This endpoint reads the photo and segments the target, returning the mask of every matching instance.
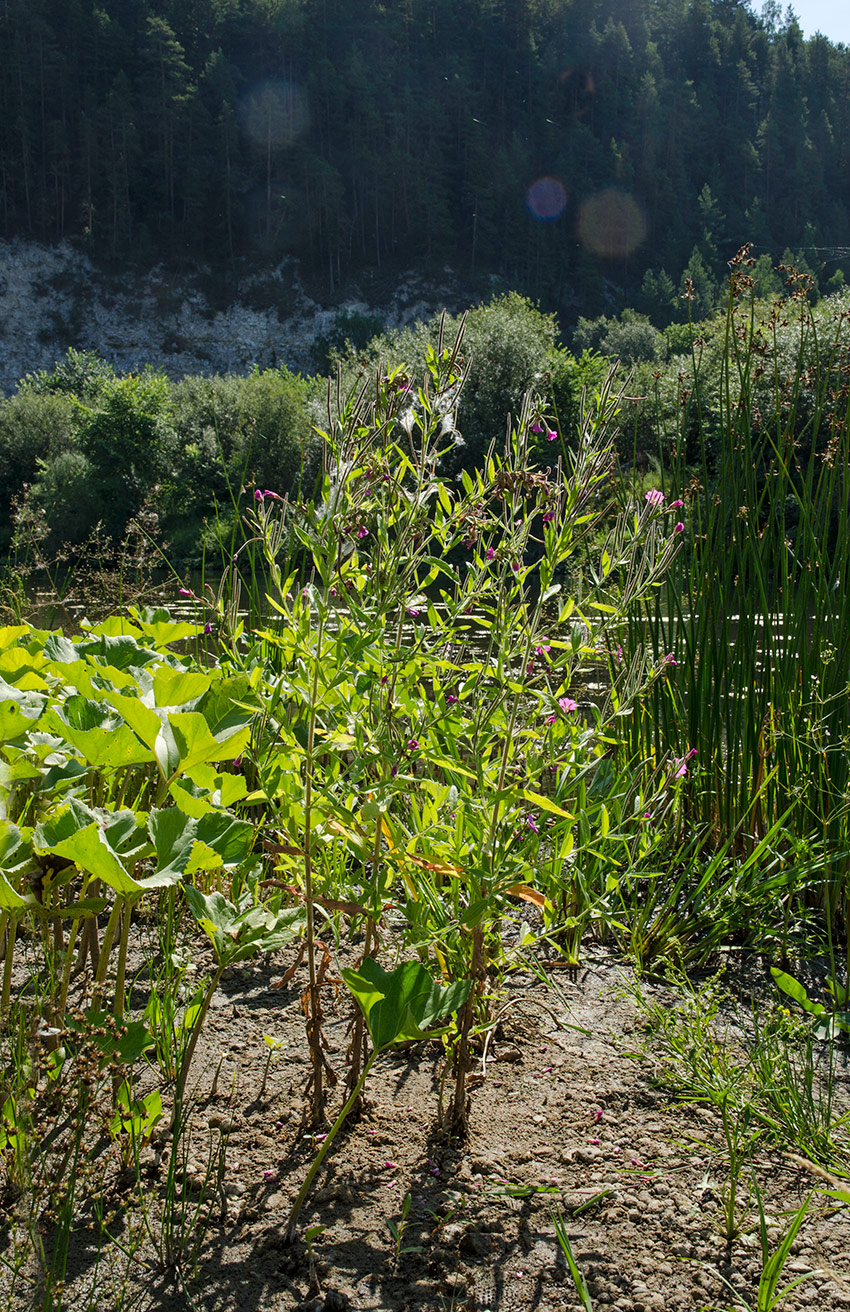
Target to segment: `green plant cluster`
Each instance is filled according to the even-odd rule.
[[[476,1037],[493,1022],[494,988],[515,965],[544,973],[542,945],[575,969],[589,934],[621,946],[645,970],[699,966],[731,941],[773,952],[781,964],[802,947],[806,916],[821,946],[837,944],[846,927],[846,811],[840,765],[812,739],[835,729],[836,695],[806,692],[807,735],[783,720],[789,765],[779,773],[776,700],[784,666],[732,661],[703,669],[712,651],[698,606],[685,615],[681,580],[703,580],[702,534],[712,547],[710,580],[742,606],[737,573],[721,574],[709,459],[687,497],[638,485],[625,503],[611,473],[614,444],[631,396],[612,369],[578,407],[577,431],[563,435],[544,392],[530,391],[472,470],[442,472],[465,401],[467,345],[444,320],[418,366],[384,364],[328,391],[315,495],[260,488],[234,499],[241,513],[220,587],[182,588],[191,621],[137,606],[69,636],[20,623],[0,629],[0,904],[3,938],[0,1164],[16,1200],[16,1243],[34,1260],[45,1309],[61,1283],[76,1203],[65,1182],[70,1162],[90,1168],[99,1149],[86,1128],[103,1127],[134,1178],[146,1235],[159,1264],[187,1283],[224,1169],[226,1143],[212,1151],[199,1203],[185,1184],[196,1052],[223,972],[254,955],[298,946],[306,1042],[305,1123],[330,1128],[292,1201],[286,1236],[295,1239],[302,1205],[378,1059],[393,1046],[427,1039],[443,1045],[440,1129],[462,1136],[472,1113],[469,1079]],[[734,539],[735,571],[749,570],[762,633],[792,584],[802,592],[796,556],[761,553],[774,484],[798,500],[816,592],[850,535],[815,550],[816,528],[844,487],[815,426],[807,464],[796,453],[794,395],[777,382],[776,422],[738,484],[760,532]],[[727,1235],[737,1227],[744,1144],[733,1123],[740,1104],[710,1082],[736,1074],[718,1059],[703,1017],[694,1068],[724,1120],[734,1181],[725,1212]],[[763,354],[734,330],[747,267],[742,256],[731,300],[723,420],[745,444],[755,432],[738,401]],[[329,989],[326,952],[354,953],[340,974],[351,996],[352,1022],[344,1072],[330,1068],[324,1028]],[[839,1033],[847,1018],[845,975],[833,951],[833,1018],[778,966],[776,983],[818,1021],[809,1045]],[[157,930],[141,1005],[127,987],[128,953],[140,910]],[[171,1147],[161,1194],[146,1191],[139,1159],[158,1122]],[[191,983],[177,935],[188,932],[207,944],[207,976]],[[77,1109],[53,1138],[41,1132],[61,1089]],[[748,712],[724,735],[719,687]],[[830,593],[814,620],[822,635],[840,607]],[[798,1094],[811,1067],[790,1062],[787,1083]],[[45,1210],[61,1218],[52,1247],[42,1239]],[[809,625],[809,594],[799,605],[798,644]],[[687,1055],[672,1019],[667,1036],[678,1060]],[[753,756],[744,756],[754,724],[761,726]],[[847,424],[833,423],[831,441],[846,441]],[[100,371],[83,361],[97,396]],[[608,690],[591,696],[588,675]],[[19,971],[21,951],[38,967]],[[587,566],[574,589],[576,557]]]
[[[175,383],[151,371],[121,377],[94,354],[72,350],[51,370],[26,377],[14,394],[0,403],[0,550],[12,550],[20,567],[31,543],[40,543],[44,556],[85,543],[97,525],[115,543],[142,509],[172,561],[199,563],[205,551],[217,559],[237,523],[242,486],[261,486],[283,495],[310,496],[320,469],[320,451],[313,427],[319,420],[328,381],[295,376],[284,367],[221,377],[192,376]],[[550,402],[565,433],[576,428],[582,388],[600,386],[608,367],[600,357],[585,355],[579,361],[558,346],[555,321],[517,294],[496,297],[469,312],[464,349],[468,378],[458,411],[454,447],[443,457],[443,473],[476,468],[492,440],[503,442],[508,415],[517,415],[529,388]],[[347,319],[332,357],[341,377],[332,386],[347,392],[357,377],[387,358],[405,358],[417,369],[423,368],[428,344],[440,329],[437,319],[411,329],[376,337],[352,343]],[[548,442],[539,434],[538,455],[543,459]],[[460,320],[449,318],[445,331],[456,331]]]
[[[534,396],[527,397],[500,453],[493,444],[479,473],[442,479],[437,465],[450,439],[464,378],[459,338],[427,349],[423,376],[398,367],[329,404],[320,495],[303,503],[257,488],[244,517],[244,530],[218,594],[185,590],[197,619],[175,622],[166,611],[132,608],[69,637],[22,623],[0,629],[0,893],[5,951],[0,1005],[11,1047],[4,1069],[2,1163],[21,1199],[17,1222],[35,1248],[47,1297],[65,1260],[36,1241],[56,1162],[43,1150],[34,1112],[86,1042],[102,1053],[92,1094],[125,1162],[138,1172],[138,1154],[160,1117],[173,1137],[167,1184],[157,1207],[138,1193],[146,1228],[164,1266],[183,1271],[196,1229],[175,1177],[191,1113],[190,1070],[215,990],[228,966],[302,937],[307,966],[308,1120],[317,1127],[326,1119],[330,1076],[323,1036],[325,974],[317,961],[319,928],[330,927],[338,943],[365,928],[362,958],[342,975],[357,1005],[341,1110],[293,1205],[288,1233],[340,1125],[358,1101],[372,1063],[391,1045],[429,1036],[440,1019],[451,1090],[441,1115],[458,1132],[466,1127],[471,1043],[490,1012],[489,980],[532,952],[540,931],[524,925],[509,952],[500,927],[523,904],[545,914],[544,934],[562,939],[574,960],[590,918],[611,919],[598,889],[583,884],[578,857],[618,846],[605,802],[616,785],[604,771],[617,715],[659,672],[622,682],[606,709],[580,714],[573,687],[583,666],[604,660],[604,636],[632,605],[658,587],[681,542],[666,513],[653,506],[617,525],[601,554],[592,608],[564,592],[563,569],[597,519],[621,400],[609,380],[583,410],[575,452],[560,442],[558,461],[541,468],[530,455],[538,427],[556,433]],[[151,911],[162,941],[144,1010],[130,1009],[127,964],[135,911]],[[207,979],[190,988],[174,935],[181,920],[207,937],[213,956]],[[91,1151],[83,1118],[64,1145],[84,1160]],[[41,968],[22,979],[15,966],[22,946],[41,954]],[[394,936],[386,967],[377,961],[389,926]],[[656,784],[660,797],[676,794],[667,770]],[[53,1038],[46,1063],[37,1034]],[[616,889],[611,863],[603,894]]]

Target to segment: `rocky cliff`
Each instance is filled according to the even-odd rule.
[[[438,285],[410,272],[398,280],[391,294],[365,300],[354,287],[349,298],[329,308],[312,299],[303,288],[296,262],[286,259],[273,269],[247,271],[227,279],[205,266],[181,267],[179,273],[163,265],[147,270],[102,271],[86,254],[66,243],[50,246],[20,241],[0,242],[0,390],[9,395],[24,375],[52,366],[71,347],[95,352],[120,371],[136,370],[148,364],[174,378],[199,373],[247,372],[254,364],[264,368],[282,363],[299,372],[316,372],[313,349],[318,339],[334,330],[340,311],[375,316],[392,328],[425,317],[443,306],[458,304],[458,289],[448,268]]]

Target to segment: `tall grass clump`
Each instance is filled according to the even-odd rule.
[[[733,261],[721,350],[715,357],[696,340],[689,359],[679,361],[679,417],[675,433],[660,432],[667,504],[679,501],[688,530],[685,550],[629,635],[670,659],[671,677],[655,685],[650,702],[631,717],[631,748],[650,763],[675,740],[697,754],[698,769],[690,772],[682,814],[716,846],[731,839],[746,851],[778,824],[785,876],[778,900],[783,935],[802,906],[822,906],[831,932],[837,915],[848,930],[848,777],[850,632],[848,455],[850,407],[846,304],[838,299],[811,310],[806,279],[788,269],[790,295],[769,305],[754,302],[746,246]]]

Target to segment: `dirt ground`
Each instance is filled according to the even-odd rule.
[[[106,1147],[71,1239],[64,1306],[77,1312],[203,1309],[207,1312],[411,1311],[582,1312],[582,1304],[557,1239],[553,1211],[561,1213],[594,1308],[631,1312],[753,1308],[762,1255],[755,1232],[745,1230],[728,1251],[720,1233],[720,1192],[728,1176],[721,1123],[715,1112],[677,1101],[658,1084],[655,1061],[639,1054],[645,1043],[623,962],[599,948],[588,954],[575,978],[553,968],[549,987],[530,974],[509,976],[494,1007],[500,1021],[479,1054],[471,1090],[471,1129],[467,1143],[451,1142],[437,1127],[443,1049],[426,1043],[380,1058],[369,1081],[365,1113],[338,1140],[301,1216],[302,1233],[323,1225],[307,1245],[281,1242],[289,1205],[316,1150],[315,1137],[302,1129],[305,1044],[300,974],[286,984],[287,953],[234,970],[218,989],[193,1066],[193,1133],[181,1163],[186,1199],[195,1200],[211,1153],[224,1148],[224,1176],[186,1286],[163,1272],[141,1221],[134,1176],[122,1175],[115,1151]],[[782,1300],[783,1312],[850,1307],[850,1213],[816,1193],[779,1285],[813,1268],[818,1272]],[[810,1163],[790,1154],[768,1149],[755,1159],[774,1244],[809,1191],[827,1187]],[[142,1151],[143,1183],[152,1218],[157,1216],[170,1139],[162,1132]],[[335,1002],[327,989],[329,1059],[342,1073],[351,1003],[343,988]],[[16,1309],[34,1306],[34,1289],[20,1280],[4,1305]],[[98,1244],[97,1204],[104,1206],[113,1244]],[[644,991],[664,1003],[672,997],[663,986],[643,984]],[[742,1209],[753,1220],[756,1206],[747,1207],[746,1168]],[[266,1070],[269,1045],[265,1036],[280,1044]],[[840,1068],[841,1095],[847,1094],[848,1071]],[[145,1004],[141,985],[133,995],[134,1008]],[[0,1258],[11,1253],[8,1228]],[[734,1285],[737,1301],[717,1272]],[[402,1228],[397,1245],[390,1223]]]

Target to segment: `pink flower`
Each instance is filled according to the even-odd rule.
[[[539,834],[539,830],[538,826],[533,817],[530,814],[526,819],[527,827],[531,829],[535,834]]]
[[[679,662],[675,659],[671,652],[664,656],[664,664],[669,665],[674,667],[678,666]]]
[[[556,430],[547,429],[546,437],[549,442],[555,441],[557,439],[558,435]]]
[[[684,501],[681,499],[676,499],[670,503],[670,509],[680,508],[684,506]]]
[[[652,508],[657,508],[661,506],[665,499],[664,493],[658,489],[650,489],[645,495],[645,499],[648,505]]]
[[[458,703],[458,697],[453,694],[448,694],[446,697],[446,705],[452,705]]]
[[[179,590],[179,595],[190,598],[195,596],[192,590],[182,587]]]
[[[384,1165],[385,1169],[399,1169],[397,1164],[390,1160],[385,1160]]]
[[[543,656],[551,650],[551,646],[544,642],[534,648],[534,654],[538,656]]]
[[[213,632],[211,623],[206,623],[203,632],[205,636],[209,636]]]
[[[684,530],[684,525],[681,521],[676,523],[673,530],[674,534],[681,534]]]
[[[491,561],[495,558],[496,552],[492,547],[488,547],[486,553],[486,557],[487,561]]]
[[[674,768],[673,778],[682,778],[686,775],[689,762],[697,756],[697,749],[694,748],[689,750],[683,758],[676,758],[674,762],[675,770]]]
[[[559,707],[564,714],[568,714],[574,712],[578,709],[576,701],[568,697],[562,697],[564,698],[559,698],[557,703]]]
[[[550,510],[545,513],[542,518],[544,524],[553,522],[555,518],[554,512]]]
[[[369,535],[369,530],[362,524],[357,530],[357,538],[362,540]]]
[[[531,428],[531,431],[536,434],[542,434],[544,430],[542,425],[539,421],[535,421]]]

